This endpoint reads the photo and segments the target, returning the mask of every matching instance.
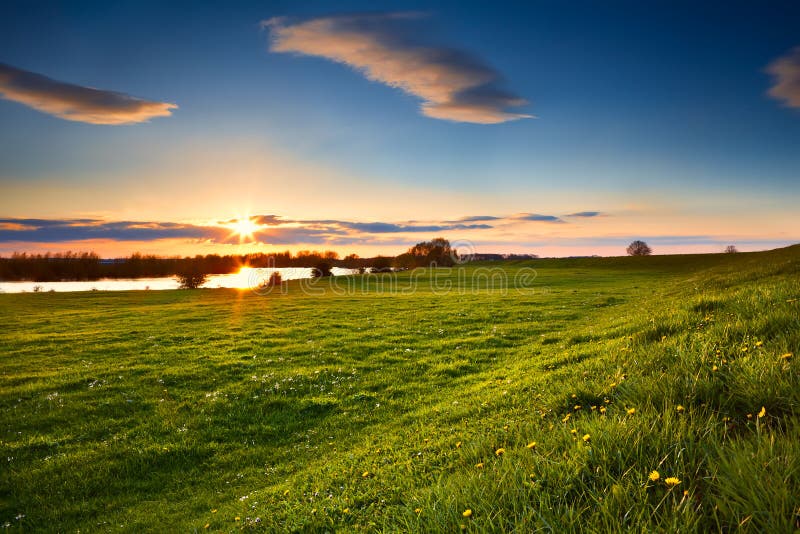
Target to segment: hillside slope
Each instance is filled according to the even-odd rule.
[[[800,527],[800,377],[800,246],[762,253],[537,261],[470,265],[460,269],[320,282],[305,293],[293,282],[285,295],[216,290],[111,293],[0,295],[0,451],[5,464],[0,473],[0,522],[24,530],[235,531],[243,528],[271,531],[584,531],[646,530],[790,532]]]

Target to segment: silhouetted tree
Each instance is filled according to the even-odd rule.
[[[379,256],[371,259],[371,267],[370,271],[373,273],[379,273],[392,272],[392,264],[395,258],[384,256]]]
[[[738,251],[738,249],[733,245],[729,245],[725,248],[724,252],[727,253],[737,253]]]
[[[631,256],[647,256],[652,254],[652,250],[644,241],[638,240],[634,240],[627,248],[627,254]]]
[[[331,276],[332,273],[331,268],[332,270],[331,264],[325,261],[320,261],[315,264],[312,270],[312,277],[315,278],[326,277]]]
[[[450,242],[446,239],[442,238],[436,238],[429,241],[419,243],[412,247],[405,253],[397,257],[395,261],[395,266],[409,268],[429,265],[434,263],[439,266],[450,266],[454,264],[457,258],[457,252],[451,248]]]
[[[180,289],[196,289],[203,285],[207,280],[207,275],[203,273],[193,272],[186,272],[177,275],[177,279]]]

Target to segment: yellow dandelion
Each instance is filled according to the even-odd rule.
[[[538,442],[533,441],[531,442],[529,442],[526,446],[526,448],[530,449],[534,449],[536,447],[537,443]]]
[[[591,438],[590,435],[591,434],[585,434],[582,439],[583,439],[584,442],[589,442]]]
[[[654,470],[654,471],[651,472],[648,477],[650,481],[656,481],[660,479],[660,476],[659,472]]]
[[[242,519],[238,516],[236,516],[235,519],[235,521],[239,521]]]
[[[344,510],[343,508],[343,513],[346,514],[348,514],[350,512],[349,508],[345,508]]]
[[[755,343],[755,347],[759,347],[763,346],[763,341],[758,341]]]
[[[482,469],[484,466],[485,465],[481,462],[475,465],[476,468]]]
[[[288,489],[284,491],[283,495],[286,496],[288,495],[290,491]]]
[[[462,514],[463,517],[467,518],[471,517],[473,513],[471,509],[466,509]]]
[[[627,414],[630,415],[634,415],[636,411],[636,409],[634,408],[631,408],[627,409]]]
[[[746,352],[748,351],[748,347],[747,346],[743,346],[741,349],[742,352]]]
[[[365,478],[369,477],[370,475],[369,471],[365,471],[362,473],[362,477]]]
[[[682,405],[678,405],[676,408],[676,410],[678,413],[682,413],[686,410],[685,409]]]
[[[577,429],[573,428],[570,432],[572,435],[576,435],[577,433]]]
[[[718,366],[717,365],[713,365],[712,368],[712,372],[716,372],[718,370]]]
[[[786,360],[790,359],[793,355],[792,353],[786,353],[780,356],[780,358],[784,360]]]
[[[570,413],[567,413],[562,420],[562,423],[565,423],[570,419],[571,415]]]
[[[617,384],[616,382],[612,382],[610,385],[610,388],[614,388],[618,385]]]
[[[601,414],[605,414],[607,410],[605,406],[601,406],[599,410]]]
[[[420,514],[421,513],[421,509],[419,508],[415,508],[414,512],[417,514]]]
[[[576,399],[577,397],[577,395],[576,394],[572,394],[571,397],[572,399]]]
[[[674,477],[669,477],[664,480],[665,484],[669,487],[673,487],[679,485],[681,482],[678,478]]]
[[[581,405],[575,405],[574,408],[575,411],[580,410],[582,408]]]
[[[206,529],[210,528],[210,524],[208,523],[206,523],[203,528]]]
[[[532,479],[535,479],[535,473],[530,473],[529,477]]]
[[[766,410],[764,406],[762,406],[761,410],[758,412],[757,417],[760,418],[764,417],[766,414]]]
[[[498,448],[495,452],[495,453],[497,456],[501,456],[505,453],[505,449],[503,448]]]
[[[456,443],[456,448],[461,448],[462,442],[460,441]]]
[[[212,509],[211,512],[212,514],[217,513],[217,509]]]

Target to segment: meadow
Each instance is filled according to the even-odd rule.
[[[262,295],[245,290],[206,290],[20,294],[0,296],[0,525],[12,531],[79,531],[458,532],[513,532],[708,531],[787,532],[800,528],[800,246],[760,253],[548,260],[471,264],[455,270],[413,271],[392,275],[347,277],[354,285],[342,292],[343,277],[319,281],[311,288],[293,280],[285,291]]]

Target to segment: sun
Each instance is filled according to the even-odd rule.
[[[261,229],[261,226],[255,222],[251,217],[240,217],[227,226],[232,230],[232,235],[238,235],[240,242],[247,241],[252,241],[256,232]]]

